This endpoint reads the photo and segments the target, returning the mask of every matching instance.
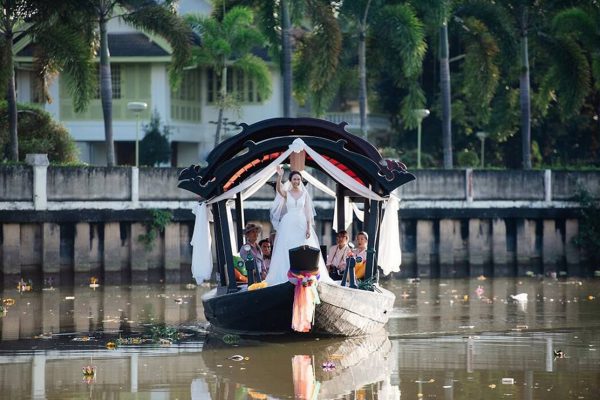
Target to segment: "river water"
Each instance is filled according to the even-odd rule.
[[[306,339],[270,338],[259,341],[230,336],[218,337],[208,335],[200,298],[210,287],[184,285],[39,288],[21,292],[13,288],[1,291],[4,313],[0,313],[0,398],[5,399],[259,399],[282,398],[351,399],[600,399],[600,279],[473,278],[461,280],[393,280],[382,283],[398,296],[386,332],[365,338],[339,339],[310,338]],[[92,373],[85,375],[82,370],[89,367]]]

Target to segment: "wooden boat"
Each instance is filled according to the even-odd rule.
[[[415,178],[402,163],[383,159],[378,150],[365,140],[346,131],[344,123],[337,125],[326,121],[309,118],[276,118],[251,125],[241,124],[242,132],[228,139],[215,148],[207,158],[208,165],[204,167],[193,165],[181,171],[178,187],[197,193],[204,208],[210,203],[212,210],[219,286],[202,297],[206,317],[214,330],[247,335],[282,334],[292,333],[291,323],[295,286],[291,283],[285,282],[255,290],[247,290],[247,286],[236,283],[230,230],[236,229],[238,243],[243,243],[244,214],[242,189],[259,180],[260,172],[287,158],[293,146],[297,146],[299,139],[307,156],[300,161],[300,168],[307,166],[325,171],[338,182],[335,189],[337,215],[345,215],[345,196],[355,202],[362,201],[364,212],[363,225],[369,236],[364,280],[376,283],[368,290],[358,289],[349,276],[347,287],[334,283],[320,282],[316,286],[321,303],[316,305],[314,323],[310,333],[324,335],[357,336],[376,332],[386,324],[395,299],[394,295],[377,284],[378,274],[376,252],[380,245],[383,214],[382,202],[389,200],[392,191]],[[235,216],[231,217],[226,203],[235,197]],[[344,229],[344,218],[338,218],[338,231]],[[393,219],[398,226],[397,213]]]
[[[295,286],[291,283],[286,282],[250,292],[246,288],[229,294],[225,287],[217,287],[202,297],[206,319],[212,324],[212,329],[219,332],[243,335],[266,335],[294,333],[291,325]],[[382,329],[387,322],[393,307],[395,295],[386,289],[376,286],[374,291],[361,290],[336,283],[321,282],[316,285],[321,304],[316,305],[314,323],[311,333],[325,335],[348,336],[358,336],[373,333]]]

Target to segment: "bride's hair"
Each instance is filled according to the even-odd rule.
[[[288,179],[291,181],[291,180],[294,175],[298,175],[302,179],[301,173],[299,171],[293,170],[291,171],[290,171]]]

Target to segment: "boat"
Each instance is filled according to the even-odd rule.
[[[208,155],[205,166],[193,165],[180,172],[178,187],[199,195],[199,202],[193,211],[196,215],[193,239],[192,273],[196,281],[210,280],[213,275],[211,243],[215,244],[218,286],[202,297],[205,315],[213,331],[246,335],[296,334],[292,326],[292,312],[298,289],[292,282],[283,282],[253,290],[253,280],[243,285],[235,280],[235,241],[243,243],[244,214],[243,203],[273,176],[276,167],[289,159],[293,169],[301,170],[303,179],[335,197],[336,229],[344,230],[347,203],[363,203],[363,229],[369,234],[363,282],[370,283],[361,288],[351,276],[345,276],[342,283],[317,282],[316,286],[318,297],[314,307],[314,320],[308,334],[340,336],[360,336],[380,331],[387,322],[395,300],[395,295],[378,284],[379,271],[385,274],[399,270],[400,265],[397,188],[415,179],[402,162],[384,159],[376,148],[364,139],[345,130],[346,123],[336,124],[315,118],[273,118],[250,125],[241,124],[241,132],[222,142]],[[326,187],[306,171],[305,167],[323,171],[337,181],[335,190]],[[246,265],[252,268],[252,260],[246,260]],[[213,222],[211,235],[210,222],[211,210]],[[300,249],[301,253],[318,249]]]

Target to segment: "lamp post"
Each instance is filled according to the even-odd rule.
[[[417,119],[418,123],[418,135],[417,140],[418,138],[417,149],[417,168],[421,169],[421,138],[422,120],[427,117],[430,113],[431,112],[427,109],[415,109],[417,110],[413,110],[414,114]]]
[[[135,150],[135,166],[139,168],[139,129],[140,113],[148,108],[146,102],[129,102],[127,105],[128,110],[134,112],[136,115],[136,127]]]
[[[476,131],[476,136],[480,139],[481,143],[481,168],[484,168],[484,146],[485,140],[488,135],[488,133],[483,131],[478,131],[477,133]]]

